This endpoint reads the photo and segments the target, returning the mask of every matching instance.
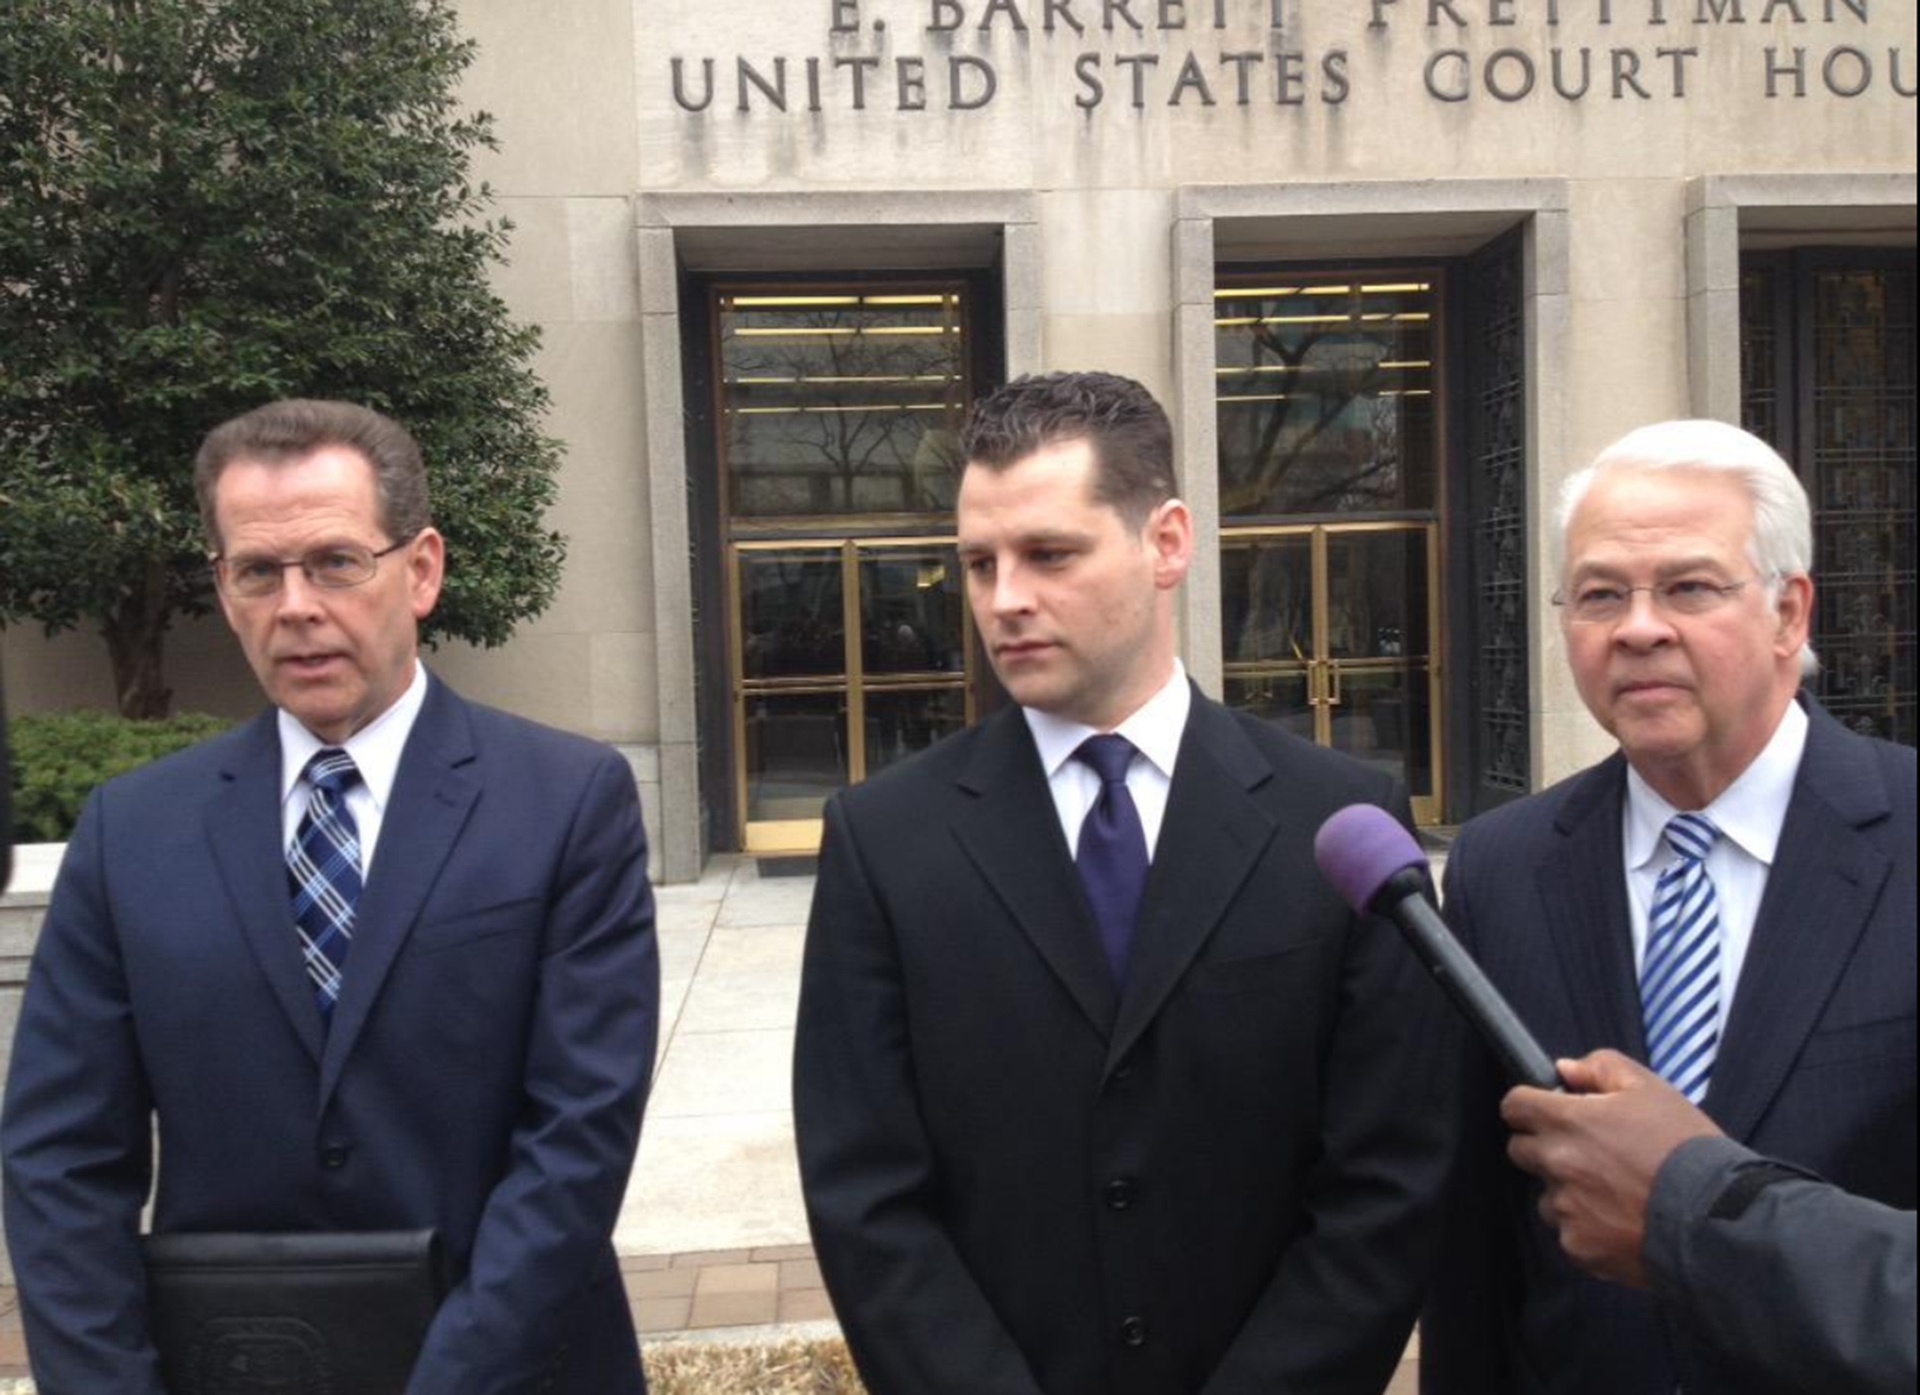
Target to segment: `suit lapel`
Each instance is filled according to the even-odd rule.
[[[1582,1051],[1609,1044],[1642,1061],[1647,1056],[1632,948],[1631,923],[1625,883],[1622,823],[1626,761],[1617,754],[1585,774],[1555,821],[1563,841],[1538,871],[1540,902],[1546,909],[1548,927],[1568,988],[1580,1037],[1573,1045]]]
[[[979,730],[973,757],[959,784],[974,800],[954,823],[953,834],[990,888],[1102,1038],[1112,1029],[1116,996],[1093,921],[1068,849],[1028,726],[1018,707],[1010,707]]]
[[[1110,1043],[1107,1067],[1110,1071],[1138,1040],[1223,917],[1274,835],[1275,821],[1250,793],[1274,777],[1271,764],[1223,710],[1195,691],[1159,838],[1142,901],[1118,1023]]]
[[[1884,853],[1859,835],[1859,829],[1890,814],[1884,782],[1866,743],[1846,732],[1815,703],[1809,702],[1808,740],[1717,1060],[1705,1106],[1734,1138],[1751,1137],[1813,1031],[1866,926],[1891,866]]]
[[[210,808],[205,822],[209,845],[249,949],[299,1039],[317,1063],[322,1055],[321,1022],[313,990],[300,953],[281,838],[280,748],[274,710],[270,708],[244,732],[232,762],[221,773],[227,787]]]
[[[320,1105],[324,1108],[385,981],[480,793],[480,784],[461,768],[472,761],[474,752],[465,706],[436,679],[432,684],[402,756],[356,920],[353,944],[325,1043],[320,1086]]]

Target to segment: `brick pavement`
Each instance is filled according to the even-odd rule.
[[[811,1246],[800,1245],[648,1256],[622,1256],[621,1263],[637,1330],[651,1336],[705,1332],[726,1328],[831,1321],[834,1317]]]

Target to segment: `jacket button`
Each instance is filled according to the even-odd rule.
[[[1147,1340],[1148,1332],[1147,1323],[1143,1317],[1135,1315],[1127,1317],[1120,1324],[1119,1335],[1123,1344],[1132,1348],[1138,1348],[1144,1346]]]
[[[1137,1199],[1137,1187],[1134,1181],[1128,1178],[1116,1178],[1107,1183],[1104,1190],[1104,1199],[1107,1207],[1115,1212],[1128,1210]]]
[[[322,1151],[320,1159],[323,1168],[330,1170],[339,1170],[347,1164],[351,1151],[348,1146],[328,1146]]]

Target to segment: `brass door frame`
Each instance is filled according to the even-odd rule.
[[[1223,529],[1222,543],[1306,536],[1310,541],[1309,582],[1312,590],[1310,652],[1303,658],[1226,663],[1223,676],[1240,680],[1305,675],[1316,744],[1332,746],[1334,710],[1343,704],[1343,679],[1387,673],[1418,673],[1419,667],[1409,656],[1396,661],[1375,656],[1343,659],[1330,656],[1329,551],[1333,537],[1389,533],[1420,533],[1425,535],[1427,572],[1427,681],[1429,692],[1429,745],[1433,755],[1432,794],[1410,795],[1415,821],[1423,825],[1439,823],[1445,786],[1443,646],[1440,642],[1440,527],[1437,521],[1412,520],[1275,526]]]
[[[716,428],[714,439],[723,560],[721,581],[724,593],[735,827],[742,850],[755,855],[816,852],[822,832],[821,818],[749,822],[746,717],[748,699],[765,694],[836,696],[844,700],[847,779],[857,784],[867,774],[864,729],[867,691],[961,689],[969,724],[976,713],[971,615],[962,601],[965,664],[959,673],[938,676],[887,675],[870,682],[865,678],[860,625],[859,555],[862,551],[895,547],[953,547],[952,512],[917,514],[735,515],[724,337],[720,330],[727,305],[740,298],[768,297],[795,304],[843,297],[876,298],[879,304],[901,297],[938,296],[948,299],[946,318],[959,342],[955,428],[973,394],[973,296],[967,281],[937,274],[875,280],[853,277],[788,280],[752,276],[716,280],[707,289],[712,334],[709,350]],[[845,676],[747,681],[744,676],[741,558],[754,551],[841,550]],[[916,525],[930,530],[922,536],[912,532]]]
[[[868,691],[961,691],[967,725],[976,719],[976,691],[968,666],[956,673],[888,674],[867,680],[862,640],[860,562],[869,554],[891,550],[946,549],[957,567],[956,537],[949,535],[819,539],[815,538],[738,540],[729,544],[726,576],[731,635],[729,654],[733,742],[740,758],[735,764],[734,812],[743,850],[756,856],[816,852],[823,832],[823,819],[753,820],[749,818],[749,773],[746,762],[746,716],[749,700],[766,694],[843,697],[848,782],[855,785],[866,778],[865,716]],[[742,562],[751,553],[839,551],[841,570],[844,678],[810,677],[749,680],[744,675],[745,634],[739,620],[744,593]],[[972,615],[963,598],[960,606],[962,654],[972,655],[974,647]]]

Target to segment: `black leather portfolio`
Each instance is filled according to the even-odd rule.
[[[145,1241],[151,1325],[169,1395],[402,1395],[446,1286],[442,1249],[435,1231],[410,1232],[252,1234],[177,1233],[148,1236]]]

